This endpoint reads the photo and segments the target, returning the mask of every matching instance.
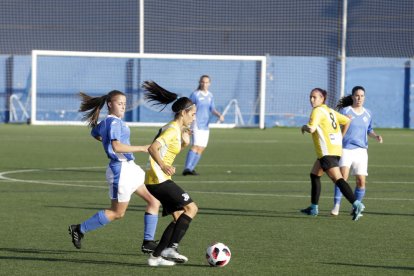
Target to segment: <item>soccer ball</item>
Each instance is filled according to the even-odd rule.
[[[206,251],[206,257],[207,261],[210,265],[211,266],[218,267],[222,267],[228,264],[231,258],[231,254],[230,250],[225,244],[218,242],[216,242],[209,246]]]

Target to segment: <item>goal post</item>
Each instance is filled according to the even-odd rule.
[[[92,96],[101,96],[114,89],[126,92],[128,104],[125,120],[130,126],[158,126],[164,124],[173,118],[171,111],[168,107],[162,112],[145,101],[140,86],[144,80],[153,80],[167,89],[176,93],[180,96],[188,96],[196,89],[200,75],[209,75],[212,80],[210,89],[214,96],[216,107],[221,112],[235,100],[239,104],[228,108],[225,122],[221,124],[214,123],[216,118],[212,118],[212,127],[241,127],[246,126],[264,128],[265,124],[266,56],[200,55],[160,54],[146,54],[58,51],[34,50],[32,54],[32,76],[30,122],[34,125],[84,125],[78,110],[80,103],[78,92],[82,91]],[[250,122],[250,125],[243,125],[244,122]],[[107,114],[102,111],[102,117]]]

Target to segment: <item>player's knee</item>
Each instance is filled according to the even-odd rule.
[[[124,217],[125,213],[125,211],[116,211],[118,212],[114,212],[114,219],[117,220],[122,219]]]
[[[197,213],[198,211],[198,206],[193,202],[191,204],[187,205],[187,209],[186,212],[192,215],[193,218]]]
[[[160,205],[160,203],[156,198],[152,198],[152,199],[148,201],[148,207],[154,209],[159,209]]]

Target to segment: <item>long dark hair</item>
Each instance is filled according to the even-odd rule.
[[[345,97],[340,98],[336,106],[336,110],[338,110],[338,111],[348,106],[352,106],[353,105],[353,101],[352,96],[354,96],[357,91],[360,90],[364,91],[365,94],[365,90],[364,87],[360,86],[356,86],[354,87],[353,87],[351,95],[343,96]]]
[[[190,99],[186,97],[180,97],[179,99],[177,94],[169,91],[160,86],[154,81],[144,81],[141,87],[145,90],[144,98],[149,102],[153,102],[153,105],[163,106],[160,112],[170,103],[174,102],[172,106],[172,110],[175,114],[175,119],[179,118],[181,110],[186,110],[192,107],[194,104]]]
[[[99,114],[105,103],[111,102],[113,97],[121,95],[124,96],[126,95],[122,92],[117,90],[111,90],[108,94],[97,97],[92,97],[82,92],[78,93],[81,98],[81,104],[78,112],[86,112],[82,118],[83,121],[87,121],[89,127],[94,127],[98,124]]]

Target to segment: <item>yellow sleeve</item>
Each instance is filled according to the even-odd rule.
[[[172,127],[170,127],[168,128],[160,134],[160,136],[155,140],[158,141],[160,143],[162,147],[166,145],[170,144],[171,141],[173,141],[177,134],[176,135],[176,130]]]
[[[339,124],[342,125],[346,125],[350,120],[351,119],[346,116],[338,112],[334,111]]]
[[[317,107],[316,108],[312,108],[314,109],[312,110],[308,124],[308,126],[313,127],[314,127],[318,126],[321,120],[322,113],[320,111]]]

